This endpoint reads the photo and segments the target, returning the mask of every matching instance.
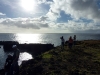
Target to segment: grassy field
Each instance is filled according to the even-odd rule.
[[[73,46],[73,48],[71,50],[69,49],[67,44],[65,44],[64,50],[61,50],[61,46],[55,47],[55,48],[40,55],[34,59],[30,60],[21,66],[20,67],[20,75],[100,75],[100,41],[94,40],[84,40],[86,41],[81,41],[77,42],[77,45]]]

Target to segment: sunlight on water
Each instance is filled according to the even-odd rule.
[[[5,53],[3,49],[3,46],[0,45],[0,69],[4,68],[5,61],[7,56]]]
[[[16,34],[16,40],[18,40],[20,44],[21,43],[40,43],[41,38],[40,40],[41,37],[41,34],[33,34],[35,35],[29,34]]]
[[[26,52],[22,52],[24,53],[20,53],[19,60],[18,62],[20,66],[22,62],[22,61],[26,61],[30,59],[33,59],[32,55]]]

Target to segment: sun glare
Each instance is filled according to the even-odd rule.
[[[39,39],[41,35],[39,34],[33,34],[35,35],[29,34],[16,34],[16,40],[20,42],[18,43],[28,43],[26,44],[31,43],[40,43],[40,40]]]
[[[35,6],[35,1],[33,0],[21,0],[21,2],[20,2],[22,7],[23,7],[24,10],[29,11],[33,11]]]

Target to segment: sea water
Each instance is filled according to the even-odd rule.
[[[51,33],[47,34],[49,33],[43,34],[21,34],[7,33],[0,33],[0,41],[18,41],[20,43],[46,43],[44,44],[50,43],[55,45],[53,46],[59,46],[61,43],[60,37],[63,36],[66,42],[68,40],[70,36],[74,37],[72,36],[76,35],[76,40],[90,40],[88,39],[96,40],[100,40],[100,34],[94,34],[90,33],[92,34],[88,33]],[[4,46],[0,46],[1,47],[0,50],[0,68],[1,70],[4,66],[4,64],[6,60],[8,54],[9,54],[13,55],[14,54],[10,52],[6,53],[8,52],[4,52],[3,47]],[[20,66],[22,62],[22,61],[32,59],[35,57],[31,57],[33,56],[27,52],[22,52],[24,53],[20,53],[19,64]]]

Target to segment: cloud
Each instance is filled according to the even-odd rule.
[[[98,7],[96,2],[98,1],[96,0],[38,0],[38,3],[42,4],[40,5],[42,6],[43,3],[46,6],[48,6],[47,8],[42,7],[39,7],[41,8],[39,9],[38,10],[40,11],[40,9],[43,8],[45,8],[41,11],[43,12],[45,14],[40,14],[43,16],[36,18],[6,18],[4,19],[5,18],[0,19],[0,25],[7,26],[5,27],[10,27],[14,28],[13,27],[21,29],[31,29],[35,30],[39,32],[40,30],[46,32],[44,31],[49,32],[63,32],[61,33],[66,32],[99,32],[100,30],[100,11],[99,7]],[[14,2],[11,0],[0,0],[6,5],[8,5],[12,7],[13,8],[19,8],[17,6],[18,0],[16,3],[15,1],[17,0],[14,0]],[[58,23],[58,18],[61,18],[61,11],[63,11],[66,15],[70,15],[72,19],[68,21],[67,20],[69,18],[64,18],[66,19],[66,22]],[[45,9],[49,9],[46,12],[43,10]],[[7,14],[0,13],[1,15],[5,15]],[[49,7],[49,5],[48,7],[49,4],[50,6],[50,10]],[[69,16],[65,16],[63,17],[67,17]],[[16,12],[18,12],[17,10]],[[23,16],[25,17],[25,15]],[[39,13],[41,12],[38,12]]]
[[[58,14],[62,11],[63,11],[67,14],[70,14],[72,18],[79,20],[81,18],[91,19],[95,21],[99,21],[100,17],[100,12],[99,7],[98,7],[96,2],[98,1],[96,0],[52,0],[55,2],[51,2],[53,3],[49,6],[51,7],[48,13],[50,18],[51,14],[49,13],[52,13],[51,10],[56,13]],[[53,18],[55,18],[53,17],[57,18],[59,17],[55,14],[52,14]]]
[[[15,32],[15,31],[20,32],[18,31],[19,29],[21,33],[21,30],[26,30],[26,32],[29,32],[30,31],[31,33],[32,29],[36,32],[40,32],[41,30],[41,34],[43,32],[47,33],[45,32],[49,33],[47,32],[51,33],[55,33],[53,32],[57,33],[58,31],[58,33],[69,32],[98,32],[99,34],[100,29],[100,25],[95,23],[95,22],[90,23],[80,22],[73,21],[69,21],[65,23],[60,23],[50,22],[45,19],[45,22],[43,17],[43,21],[41,21],[41,20],[43,16],[39,18],[15,18],[11,19],[13,18],[0,19],[0,26],[3,28],[7,29],[8,27],[9,31],[7,32],[11,32],[11,30]],[[29,31],[28,30],[29,28]]]
[[[43,22],[39,21],[43,19],[44,21],[44,18],[36,18],[38,19],[34,18],[7,18],[5,19],[1,19],[0,24],[10,27],[15,26],[13,27],[23,28],[28,29],[26,28],[33,29],[38,29],[45,28],[49,28],[49,27],[48,23],[41,21]]]
[[[59,19],[60,16],[61,15],[55,12],[51,12],[51,11],[47,13],[46,16],[47,16],[49,20],[54,21],[56,21],[58,17]]]
[[[5,16],[6,14],[0,12],[0,16]]]
[[[41,16],[40,19],[40,21],[46,21],[48,17],[45,16]]]
[[[69,8],[68,7],[66,11],[65,9],[67,8],[62,8],[64,9],[66,13],[73,15],[71,16],[77,19],[83,18],[95,20],[93,21],[99,21],[100,17],[100,12],[98,6],[97,8],[96,0],[71,0],[67,3]]]
[[[97,32],[100,31],[100,10],[98,6],[97,5],[97,0],[52,0],[54,1],[50,4],[50,8],[47,14],[45,15],[49,18],[46,19],[48,19],[53,23],[49,23],[49,25],[51,28],[58,29],[62,31],[63,30],[68,30],[70,32],[93,32],[97,30]],[[72,19],[65,23],[58,23],[56,22],[58,18],[62,17],[61,16],[60,14],[62,10],[63,11],[64,11],[66,15],[70,15]]]
[[[54,1],[52,0],[35,0],[38,1],[39,4],[45,3],[46,4],[50,4]]]
[[[85,23],[85,22],[68,21],[67,23],[51,23],[49,25],[53,29],[61,31],[61,32],[64,31],[64,32],[68,32],[69,31],[69,32],[74,32],[74,33],[77,32],[77,33],[81,33],[81,32],[88,33],[88,32],[91,32],[91,33],[94,32],[95,33],[95,32],[99,32],[100,31],[100,24],[98,25],[95,22],[92,22],[92,23]],[[94,31],[96,31],[94,32]]]

